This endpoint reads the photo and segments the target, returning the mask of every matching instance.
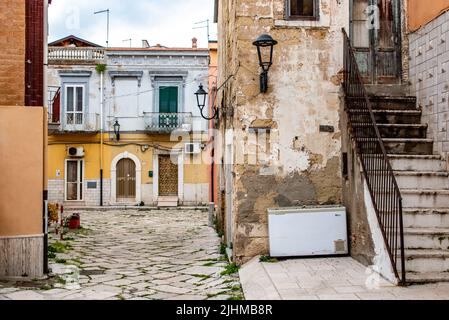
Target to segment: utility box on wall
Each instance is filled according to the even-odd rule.
[[[269,221],[269,233],[270,255],[273,257],[290,257],[313,256],[340,255],[347,255],[349,252],[348,247],[346,211],[344,207],[325,206],[323,207],[286,208],[268,209]]]

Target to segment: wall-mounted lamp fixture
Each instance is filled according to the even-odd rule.
[[[214,105],[213,110],[213,115],[210,117],[205,116],[203,112],[206,105],[206,101],[208,93],[204,90],[204,88],[202,84],[200,84],[198,90],[195,94],[197,101],[198,107],[200,110],[201,115],[205,120],[209,120],[218,119],[219,115],[218,109]]]
[[[259,64],[262,69],[260,76],[260,93],[266,93],[268,89],[268,72],[273,63],[273,52],[274,46],[279,43],[271,37],[271,36],[267,34],[263,34],[257,38],[257,40],[253,42],[253,45],[257,47],[258,56]]]
[[[114,130],[114,133],[117,141],[120,141],[120,125],[118,121],[119,120],[116,120],[113,126]]]

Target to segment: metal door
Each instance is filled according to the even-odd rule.
[[[402,71],[401,65],[401,7],[400,0],[352,0],[351,13],[351,40],[355,50],[359,68],[366,84],[390,84],[399,83]]]
[[[178,164],[172,162],[170,155],[159,155],[159,196],[178,196]]]
[[[118,162],[117,167],[117,199],[130,199],[134,200],[136,196],[136,170],[135,163],[130,159],[123,159]]]

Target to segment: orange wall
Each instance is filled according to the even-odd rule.
[[[0,105],[23,106],[25,103],[25,0],[0,0],[0,42],[1,46],[0,51],[0,85]]]
[[[441,14],[441,13],[449,8],[449,0],[408,0],[408,25],[411,32],[415,31],[429,22]]]
[[[42,215],[43,195],[43,174],[44,160],[43,156],[44,144],[44,108],[8,107],[0,107],[0,236],[18,236],[37,235],[43,233]]]

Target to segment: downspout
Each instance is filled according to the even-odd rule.
[[[103,206],[103,172],[104,148],[104,136],[103,138],[104,130],[104,116],[103,112],[104,106],[104,72],[103,69],[100,73],[100,101],[101,99],[100,108],[100,140],[101,138],[100,147],[100,206]]]
[[[43,231],[44,235],[43,252],[43,260],[44,264],[43,268],[44,274],[49,274],[48,257],[48,183],[48,169],[47,165],[48,161],[48,107],[48,92],[47,77],[48,55],[48,1],[45,0],[43,7],[44,13],[43,44],[44,48],[43,49],[44,56],[43,67],[43,104],[43,143]]]

